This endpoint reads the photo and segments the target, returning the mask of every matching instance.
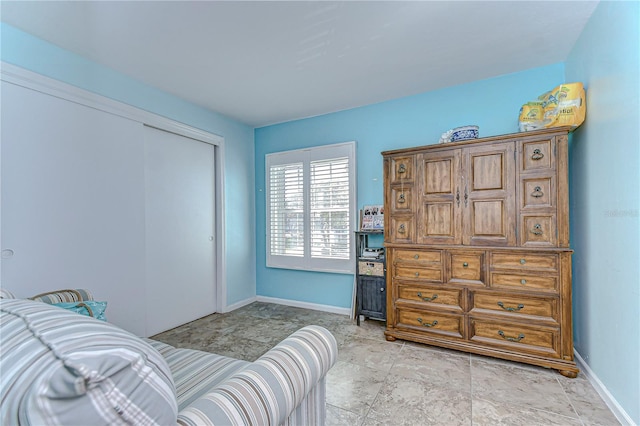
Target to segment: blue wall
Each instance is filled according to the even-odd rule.
[[[566,62],[566,81],[583,81],[587,90],[587,118],[583,126],[575,131],[570,146],[570,203],[572,244],[575,251],[573,273],[574,337],[576,350],[636,424],[640,424],[640,171],[640,137],[639,78],[640,2],[600,2]]]
[[[81,88],[224,137],[226,234],[227,238],[226,251],[227,303],[231,304],[255,296],[255,276],[254,205],[253,128],[141,83],[122,74],[53,45],[4,23],[0,23],[1,39],[0,57],[3,61]]]
[[[255,130],[256,208],[256,229],[265,230],[265,155],[274,152],[354,140],[357,142],[357,156],[358,182],[357,205],[383,204],[382,151],[386,150],[437,143],[442,133],[451,128],[469,124],[479,124],[481,136],[518,132],[518,113],[521,105],[564,81],[564,67],[561,63],[544,67],[368,106],[261,128]],[[256,235],[257,267],[257,295],[350,308],[353,288],[353,275],[328,274],[285,270],[266,267],[266,234],[262,231]]]

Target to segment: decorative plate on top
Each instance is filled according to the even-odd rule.
[[[458,141],[462,141],[471,139],[475,139],[479,137],[479,127],[476,125],[468,125],[455,128],[443,133],[440,139],[440,143],[454,142]]]

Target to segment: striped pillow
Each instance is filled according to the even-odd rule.
[[[12,425],[21,424],[105,425],[109,424],[166,425],[175,424],[177,419],[177,405],[174,386],[169,368],[162,356],[144,341],[113,325],[38,302],[16,299],[1,299],[0,304],[0,331],[2,338],[2,350],[0,358],[0,424]]]
[[[4,288],[0,288],[0,299],[15,299],[15,295],[10,291]]]

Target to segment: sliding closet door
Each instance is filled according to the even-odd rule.
[[[136,334],[144,334],[145,312],[139,307],[144,300],[145,259],[144,254],[144,162],[143,127],[140,123],[3,81],[2,86],[1,176],[2,202],[1,242],[2,246],[2,285],[22,298],[57,289],[83,287],[93,291],[97,299],[108,301],[107,317],[110,321]]]
[[[144,147],[145,152],[146,282],[147,335],[152,335],[215,312],[216,302],[215,272],[214,197],[214,149],[212,145],[149,127],[145,127]]]

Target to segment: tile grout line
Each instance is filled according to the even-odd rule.
[[[581,425],[585,426],[585,424],[580,414],[573,403],[572,399],[570,398],[560,380],[557,376],[555,379],[558,383],[563,393],[569,402],[570,405],[574,411],[575,414],[577,419],[580,423]]]
[[[387,380],[391,374],[391,372],[396,362],[396,360],[394,360],[386,374],[386,375],[383,381],[382,380],[382,385],[379,391],[378,391],[373,399],[371,404],[365,415],[364,415],[360,424],[362,426],[366,421],[368,416],[381,393]],[[406,343],[404,340],[400,346],[400,353],[404,348]]]

